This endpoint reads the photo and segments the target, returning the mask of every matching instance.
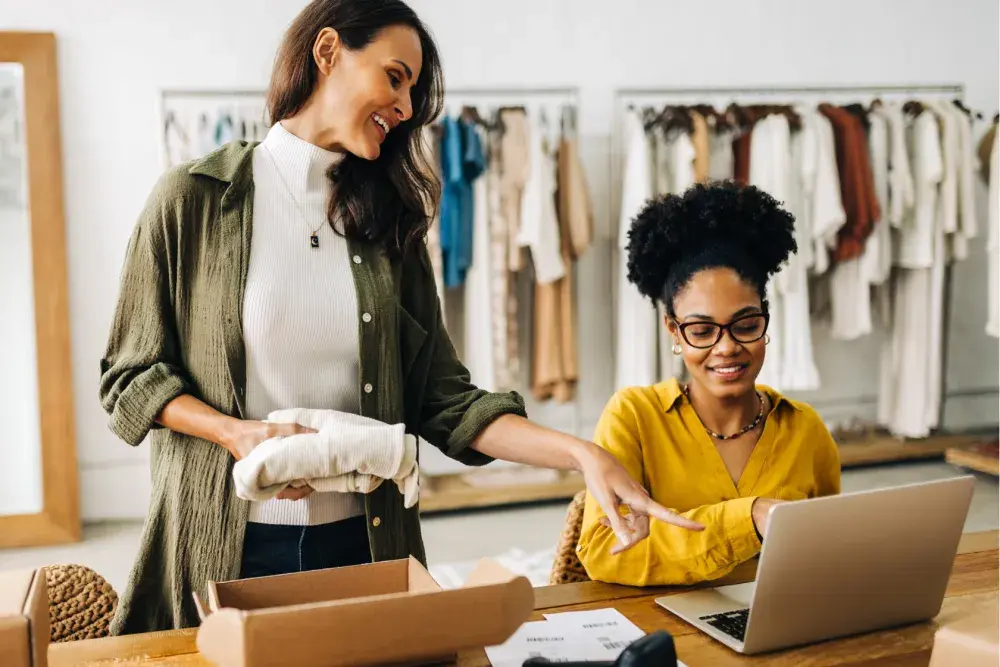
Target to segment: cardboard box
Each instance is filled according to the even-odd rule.
[[[47,652],[50,638],[49,607],[45,572],[42,568],[35,570],[0,572],[0,664],[4,667],[47,667]]]
[[[982,609],[951,624],[943,626],[936,632],[930,667],[996,667],[1000,662],[1000,635],[998,610],[994,602]]]
[[[202,618],[196,644],[204,658],[223,667],[269,667],[273,666],[328,667],[352,665],[423,664],[453,660],[458,652],[503,643],[529,618],[534,606],[534,590],[526,577],[514,575],[491,560],[482,560],[463,588],[443,590],[415,558],[359,566],[209,584],[205,601],[196,596]]]

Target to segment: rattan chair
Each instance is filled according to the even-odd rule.
[[[549,580],[551,585],[584,582],[590,580],[576,552],[582,525],[586,491],[580,491],[572,500],[568,507],[564,527],[561,534]]]
[[[49,601],[50,641],[54,643],[105,637],[109,635],[109,627],[118,603],[118,596],[112,586],[94,570],[80,565],[54,565],[45,567]]]

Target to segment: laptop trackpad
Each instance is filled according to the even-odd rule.
[[[657,600],[659,604],[677,615],[690,620],[699,619],[706,616],[749,608],[755,585],[753,581],[749,583],[710,589],[698,590],[675,595],[666,596]]]

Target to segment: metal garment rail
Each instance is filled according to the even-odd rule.
[[[945,83],[871,84],[812,84],[797,86],[776,85],[715,87],[621,88],[614,92],[615,101],[610,156],[611,192],[615,250],[612,263],[612,275],[617,276],[621,253],[617,245],[621,212],[622,163],[624,158],[622,128],[625,113],[638,106],[655,106],[704,103],[723,105],[731,102],[749,104],[759,101],[779,103],[830,103],[869,102],[877,98],[889,100],[910,99],[935,99],[964,100],[965,84]],[[949,336],[951,316],[953,269],[951,264],[946,264],[945,271],[942,316],[940,403],[938,418],[938,429],[942,429],[946,400]],[[617,309],[617,288],[612,287],[612,307]],[[613,343],[617,349],[617,329]]]

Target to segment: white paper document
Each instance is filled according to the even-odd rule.
[[[526,623],[503,645],[485,648],[492,667],[521,667],[526,660],[533,657],[543,657],[556,662],[579,661],[614,661],[629,644],[644,636],[644,632],[614,608],[590,611],[572,612],[545,615],[546,620]]]

